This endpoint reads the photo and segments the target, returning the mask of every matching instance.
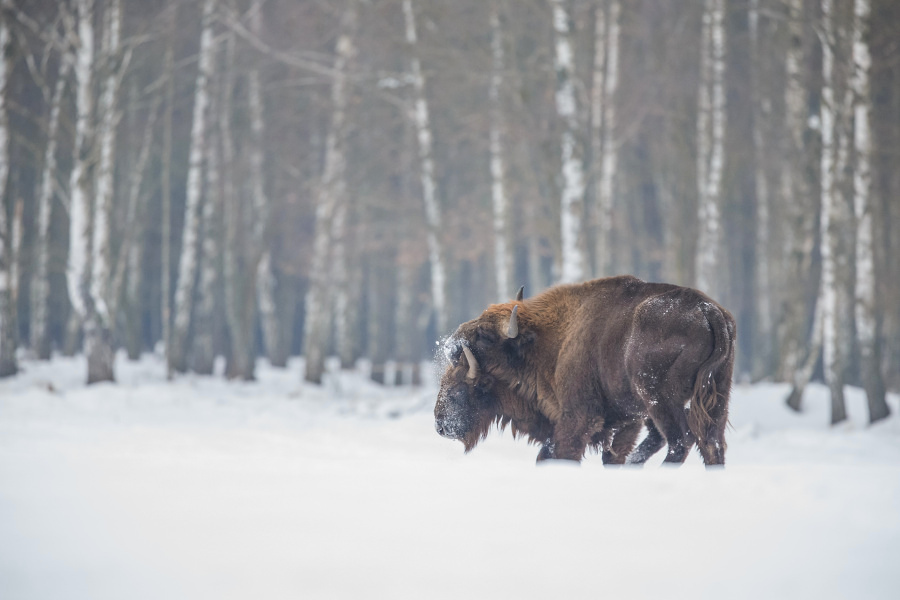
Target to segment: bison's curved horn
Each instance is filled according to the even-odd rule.
[[[512,310],[510,319],[507,331],[507,336],[509,339],[513,339],[517,337],[519,333],[517,318],[518,305],[515,305]]]
[[[515,300],[518,301],[522,301],[524,296],[524,285],[519,288],[519,289],[516,295]]]
[[[467,377],[469,380],[473,380],[478,377],[479,371],[479,366],[472,352],[467,345],[463,345],[463,351],[465,354],[469,367]]]

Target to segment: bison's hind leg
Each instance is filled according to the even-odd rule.
[[[716,424],[711,424],[702,440],[698,440],[698,449],[707,467],[724,465],[725,461],[725,454],[726,446],[724,436],[720,432],[716,431]]]
[[[635,393],[643,401],[655,427],[663,436],[669,448],[664,463],[680,464],[684,462],[694,443],[694,436],[690,430],[684,410],[684,404],[691,395],[693,382],[678,376],[683,355],[672,357],[647,355],[646,363],[635,369],[636,375],[633,379]],[[648,450],[652,447],[648,444]]]
[[[709,421],[696,432],[697,442],[697,447],[706,466],[716,466],[725,464],[725,451],[728,446],[725,442],[725,430],[728,425],[728,403],[731,392],[732,363],[730,361],[713,372],[715,401],[708,411]]]
[[[626,462],[630,465],[643,465],[648,459],[659,451],[666,443],[665,439],[651,419],[647,419],[645,423],[648,431],[647,435],[634,451],[628,457]]]

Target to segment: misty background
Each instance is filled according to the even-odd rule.
[[[870,420],[886,417],[885,388],[900,389],[900,217],[900,6],[891,0],[595,0],[307,0],[4,0],[0,33],[4,54],[0,111],[0,375],[15,374],[20,356],[49,359],[53,352],[88,354],[88,382],[115,379],[114,351],[165,353],[170,372],[213,373],[216,356],[225,356],[225,376],[251,380],[258,355],[282,367],[290,356],[304,355],[306,380],[320,382],[330,355],[348,369],[365,357],[375,380],[388,384],[414,381],[440,338],[493,302],[510,300],[523,284],[529,297],[554,284],[624,273],[701,288],[733,312],[739,326],[736,378],[790,382],[795,408],[809,379],[825,379],[831,390],[833,423],[843,419],[843,383],[866,387]]]

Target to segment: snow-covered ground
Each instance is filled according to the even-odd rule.
[[[298,363],[285,372],[260,365],[258,383],[229,383],[218,377],[185,376],[166,383],[161,360],[150,356],[138,363],[117,361],[118,383],[85,387],[83,359],[57,359],[48,364],[25,362],[23,375],[0,382],[0,599],[444,598],[898,598],[900,578],[900,398],[890,397],[894,417],[873,427],[866,426],[865,396],[859,389],[848,389],[849,423],[830,429],[826,389],[811,385],[800,415],[784,409],[785,385],[735,386],[726,470],[706,473],[695,451],[682,469],[658,468],[662,453],[646,469],[604,469],[595,455],[579,468],[560,464],[535,467],[536,448],[496,433],[470,454],[434,433],[431,412],[435,389],[384,389],[349,373],[321,388],[300,384]]]

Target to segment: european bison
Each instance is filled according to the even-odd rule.
[[[462,441],[467,452],[488,434],[493,423],[542,446],[536,460],[555,459],[581,460],[588,446],[602,452],[603,464],[641,464],[668,443],[667,463],[682,463],[695,442],[707,466],[724,464],[726,445],[724,438],[733,368],[736,329],[732,314],[700,291],[668,284],[648,283],[629,275],[555,287],[524,301],[521,292],[515,301],[491,306],[478,318],[461,325],[443,345],[448,364],[443,375],[435,408],[435,428],[441,436]],[[649,429],[644,441],[633,449],[643,424]]]

